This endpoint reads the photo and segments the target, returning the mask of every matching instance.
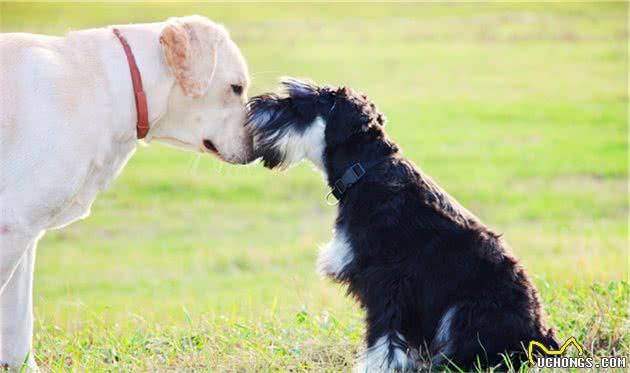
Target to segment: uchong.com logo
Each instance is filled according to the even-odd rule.
[[[540,368],[561,368],[565,369],[576,368],[582,368],[586,369],[597,368],[626,368],[627,364],[626,357],[617,357],[613,356],[605,357],[601,357],[597,363],[593,357],[585,357],[583,347],[577,341],[575,337],[571,337],[565,341],[558,350],[551,350],[541,343],[537,341],[530,341],[528,348],[528,358],[531,365]],[[563,356],[571,345],[577,350],[578,356]],[[534,347],[537,347],[541,352],[540,356],[534,356]]]

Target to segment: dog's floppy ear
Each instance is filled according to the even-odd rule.
[[[218,44],[227,37],[227,31],[221,26],[216,24],[201,16],[191,16],[189,17],[175,18],[168,20],[160,35],[160,41],[167,64],[174,75],[186,96],[195,97],[203,96],[207,90],[213,77],[216,68]]]

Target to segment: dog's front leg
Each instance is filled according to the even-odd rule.
[[[32,346],[33,323],[32,302],[33,273],[34,269],[36,245],[37,240],[33,240],[20,260],[11,277],[0,295],[0,367],[8,367],[10,371],[20,371],[33,372],[38,370],[31,350]]]
[[[418,359],[418,354],[417,350],[408,346],[403,336],[394,330],[385,331],[374,343],[368,343],[367,349],[363,353],[354,369],[355,373],[371,373],[394,372],[402,372],[415,371]]]
[[[410,346],[401,331],[401,321],[403,316],[402,301],[397,293],[398,286],[389,283],[390,287],[378,282],[384,278],[375,273],[374,282],[368,286],[369,290],[364,296],[364,306],[367,312],[366,323],[366,338],[367,348],[363,353],[355,367],[355,373],[405,372],[415,370],[418,362],[418,353],[414,346]]]

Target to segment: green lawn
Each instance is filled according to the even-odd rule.
[[[60,34],[68,30],[120,23],[160,21],[172,16],[200,13],[226,25],[246,56],[253,79],[252,95],[274,88],[280,75],[308,77],[329,84],[348,84],[370,95],[389,119],[388,132],[410,158],[458,200],[505,237],[539,286],[550,320],[562,340],[575,335],[589,354],[630,356],[628,310],[628,134],[626,125],[628,105],[628,9],[625,3],[505,4],[242,4],[234,5],[151,3],[147,4],[0,4],[0,30]],[[139,148],[115,184],[98,198],[88,219],[44,236],[39,245],[35,282],[36,358],[44,370],[201,370],[224,371],[349,371],[362,338],[362,312],[339,288],[319,278],[315,271],[317,246],[329,240],[335,211],[322,199],[327,190],[320,174],[303,164],[282,174],[265,170],[258,164],[236,168],[211,158],[153,145]]]

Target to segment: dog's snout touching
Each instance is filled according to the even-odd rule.
[[[244,141],[245,155],[243,160],[243,164],[248,164],[252,162],[258,158],[255,151],[254,152],[253,137],[250,135],[246,136],[246,137]]]
[[[218,153],[218,151],[216,147],[213,143],[213,142],[207,139],[204,139],[203,142],[204,147],[208,150],[215,153]]]

